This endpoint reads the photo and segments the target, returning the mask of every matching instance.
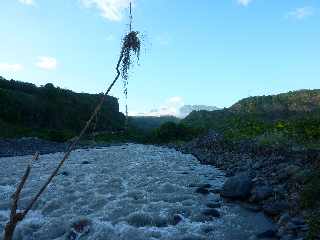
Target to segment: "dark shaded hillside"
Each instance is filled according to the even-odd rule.
[[[244,139],[260,137],[265,141],[283,141],[287,143],[291,141],[296,141],[306,143],[320,141],[320,90],[303,90],[270,96],[263,96],[246,98],[240,101],[229,108],[210,112],[208,111],[194,111],[181,122],[187,126],[208,129],[212,129],[222,133],[227,137],[233,139]]]
[[[95,106],[101,97],[97,94],[77,93],[56,87],[51,84],[39,87],[29,83],[25,83],[12,80],[8,81],[0,77],[0,124],[1,130],[0,137],[9,137],[18,133],[22,134],[32,131],[46,130],[51,131],[62,131],[72,133],[79,131],[83,126],[90,116]],[[117,99],[113,97],[108,97],[98,116],[98,121],[96,122],[95,131],[117,130],[123,128],[124,124],[124,115],[119,112],[119,107]]]
[[[159,117],[145,116],[131,116],[133,117],[129,117],[129,126],[133,128],[134,129],[144,132],[150,132],[158,128],[163,124],[167,122],[171,122],[178,123],[180,120],[177,118],[173,116],[163,116]]]

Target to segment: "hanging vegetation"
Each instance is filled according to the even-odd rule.
[[[25,173],[20,182],[13,197],[9,222],[5,226],[4,240],[12,240],[15,229],[18,223],[22,221],[38,200],[42,194],[46,189],[70,155],[70,154],[75,148],[81,139],[87,131],[96,117],[105,101],[106,97],[109,93],[114,85],[117,81],[121,75],[124,81],[125,87],[124,93],[127,97],[128,72],[132,63],[132,57],[136,56],[139,61],[141,42],[139,38],[139,32],[131,30],[132,21],[131,6],[130,2],[130,30],[128,34],[123,38],[122,46],[119,58],[116,67],[117,74],[105,93],[102,96],[100,101],[89,119],[77,137],[72,141],[58,165],[40,189],[27,206],[25,210],[18,211],[18,203],[20,199],[20,194],[29,176],[30,171],[32,167],[32,163],[39,158],[39,154],[37,153],[34,155],[33,160],[28,166]]]

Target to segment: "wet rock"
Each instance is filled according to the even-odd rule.
[[[299,166],[295,165],[290,165],[288,167],[285,163],[278,165],[278,169],[280,169],[277,174],[276,177],[279,182],[283,182],[288,180],[289,178],[293,176],[299,172],[301,168]]]
[[[128,223],[133,226],[138,227],[152,226],[153,222],[153,218],[149,215],[145,213],[134,213],[130,215],[128,219]]]
[[[251,192],[252,187],[252,183],[251,179],[248,174],[242,174],[232,177],[230,177],[224,184],[221,192],[221,196],[228,198],[235,199],[245,199],[249,197]]]
[[[304,225],[305,224],[305,220],[301,217],[295,217],[291,219],[291,222],[297,225]]]
[[[258,239],[262,239],[275,238],[277,233],[274,229],[270,229],[270,230],[265,231],[256,235]]]
[[[209,188],[213,185],[206,183],[202,183],[200,184],[190,184],[189,187],[206,188]]]
[[[70,174],[70,173],[66,171],[63,171],[59,174],[65,176],[69,176]]]
[[[281,225],[285,225],[289,222],[290,218],[289,214],[287,213],[285,213],[281,215],[278,221],[278,224]]]
[[[177,214],[175,214],[172,218],[170,222],[171,225],[176,225],[181,222],[183,218],[179,215]]]
[[[252,191],[252,195],[251,200],[255,202],[259,202],[264,200],[272,196],[273,194],[273,190],[271,186],[258,186]]]
[[[66,232],[67,231],[65,222],[59,219],[56,219],[54,220],[48,224],[41,227],[40,231],[36,232],[34,235],[35,239],[55,239],[64,235]]]
[[[204,216],[218,218],[221,216],[220,212],[215,209],[207,209],[202,212],[202,213]]]
[[[222,190],[223,189],[217,189],[219,188],[215,189],[209,190],[210,192],[216,194],[220,194]]]
[[[207,195],[211,192],[206,188],[200,187],[198,188],[197,188],[195,192],[200,194]]]
[[[246,209],[252,212],[260,212],[261,210],[261,206],[253,204],[246,203],[242,203],[241,206]]]
[[[89,219],[85,218],[79,218],[78,220],[74,221],[71,225],[71,229],[69,233],[68,232],[67,240],[74,240],[78,239],[83,236],[89,233],[90,231],[91,226],[91,222]]]
[[[287,203],[283,201],[280,201],[276,202],[268,203],[263,206],[263,210],[265,213],[266,214],[270,216],[277,216],[281,214],[282,212],[286,211],[289,207],[288,203]]]
[[[300,227],[292,222],[289,222],[287,225],[287,230],[292,231],[296,230]]]
[[[219,203],[209,203],[205,205],[209,208],[220,208],[221,206],[221,204]]]

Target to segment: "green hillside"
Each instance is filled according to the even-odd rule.
[[[0,76],[0,137],[13,137],[35,135],[57,135],[56,137],[67,135],[64,137],[70,137],[82,128],[89,117],[101,97],[97,94],[77,93],[56,87],[49,83],[44,86],[38,87],[33,84],[16,81],[12,80],[8,81]],[[108,97],[105,102],[94,125],[95,131],[112,131],[122,129],[124,125],[124,115],[119,112],[119,107],[117,99],[113,97]]]
[[[314,90],[305,90],[293,91],[276,95],[262,96],[251,97],[243,99],[238,102],[229,108],[234,112],[257,113],[283,113],[281,114],[290,113],[311,112],[316,111],[320,109],[320,89]]]
[[[320,90],[301,90],[282,94],[267,96],[252,97],[241,100],[229,108],[210,112],[208,111],[194,111],[185,118],[182,123],[190,127],[194,127],[206,129],[212,129],[222,133],[228,138],[234,140],[255,138],[264,143],[292,144],[293,142],[302,143],[309,145],[320,143]]]

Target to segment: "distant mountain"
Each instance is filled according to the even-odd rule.
[[[198,105],[184,105],[179,109],[179,113],[178,117],[183,118],[184,118],[190,114],[191,112],[195,111],[199,111],[203,110],[210,111],[220,110],[220,108],[214,106]]]

